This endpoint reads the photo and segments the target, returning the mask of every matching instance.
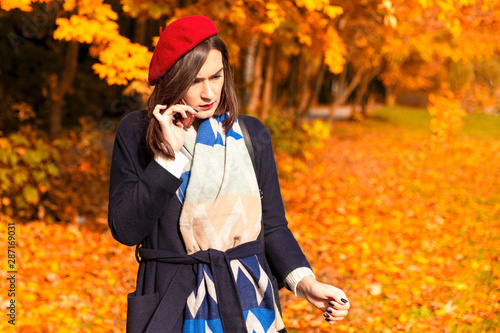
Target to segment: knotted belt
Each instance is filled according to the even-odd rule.
[[[204,263],[210,265],[213,276],[219,308],[219,314],[224,332],[247,333],[243,312],[239,298],[237,288],[230,264],[230,260],[242,258],[263,253],[262,244],[258,241],[252,241],[230,249],[224,252],[212,248],[205,251],[200,251],[190,255],[175,253],[167,251],[143,248],[137,249],[141,261],[155,261],[181,265],[174,278],[167,288],[160,301],[147,327],[145,332],[172,332],[176,320],[166,321],[168,312],[170,318],[180,318],[185,305],[185,301],[196,285],[196,276],[191,266],[198,263]],[[184,291],[185,297],[179,299],[179,290]]]

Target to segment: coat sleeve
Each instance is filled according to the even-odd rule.
[[[279,182],[276,164],[269,131],[264,126],[257,118],[247,117],[245,120],[251,136],[256,158],[256,162],[258,170],[258,182],[263,195],[262,202],[265,243],[265,248],[266,256],[273,272],[280,282],[284,282],[289,273],[300,267],[310,267],[309,263],[292,233],[288,227]]]
[[[147,153],[142,139],[143,125],[136,112],[129,115],[120,123],[116,136],[111,163],[109,196],[108,223],[113,237],[120,242],[130,246],[138,244],[151,233],[169,200],[175,197],[175,192],[183,181],[174,176],[152,159],[147,157]]]

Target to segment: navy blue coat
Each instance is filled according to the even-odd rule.
[[[145,141],[145,133],[146,125],[144,119],[147,111],[137,111],[128,115],[121,121],[116,136],[111,165],[109,209],[108,221],[113,237],[121,243],[131,246],[140,244],[143,248],[167,251],[171,253],[186,254],[178,224],[182,206],[175,193],[182,182],[157,163],[147,151]],[[277,293],[277,282],[283,282],[288,274],[299,267],[311,267],[288,227],[281,195],[275,161],[269,132],[259,120],[253,117],[243,116],[253,144],[257,169],[258,183],[263,195],[262,203],[265,246],[265,255],[258,256],[262,266],[269,276],[274,276],[273,283]],[[136,291],[128,296],[127,331],[142,331],[168,287],[171,301],[185,303],[186,290],[182,285],[182,280],[186,279],[185,274],[194,274],[194,268],[189,271],[180,269],[180,264],[151,261],[142,261],[139,266]],[[176,314],[166,313],[162,315],[169,324],[169,332],[181,332],[183,319]]]

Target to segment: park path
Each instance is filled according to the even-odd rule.
[[[320,106],[316,107],[311,107],[308,119],[310,120],[319,119],[326,119],[328,116],[329,110],[329,106]],[[345,120],[349,118],[351,114],[351,106],[349,105],[342,105],[337,108],[335,112],[333,120],[336,121]]]

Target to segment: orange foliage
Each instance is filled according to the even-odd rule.
[[[282,181],[282,191],[291,228],[309,258],[319,280],[329,282],[345,290],[351,303],[351,311],[346,320],[331,327],[324,322],[321,312],[311,307],[306,301],[294,299],[290,292],[282,291],[283,315],[290,332],[475,332],[499,332],[500,314],[500,175],[497,170],[500,163],[500,140],[482,140],[471,138],[453,138],[441,147],[427,136],[417,136],[387,125],[380,129],[370,121],[361,123],[335,124],[333,136],[327,146],[315,150],[307,159],[308,171]],[[117,244],[108,232],[98,232],[82,227],[35,222],[28,224],[17,223],[18,286],[18,332],[123,332],[125,328],[126,294],[134,289],[136,266],[133,249]],[[9,328],[4,319],[0,324],[0,330],[5,332]],[[2,237],[0,246],[6,249],[6,238]],[[4,305],[6,294],[1,293],[0,300]],[[107,228],[103,218],[100,226]],[[284,160],[278,159],[280,169]],[[6,223],[2,221],[2,234]]]
[[[282,189],[291,228],[301,244],[321,280],[328,281],[344,289],[351,302],[351,311],[346,320],[334,327],[335,332],[499,332],[500,314],[500,205],[500,174],[496,171],[500,158],[500,140],[481,141],[472,139],[456,139],[443,146],[436,146],[432,138],[409,135],[396,127],[385,127],[372,132],[366,124],[338,124],[334,129],[335,136],[326,149],[317,153],[317,159],[309,161],[310,169],[306,174],[297,174],[294,182],[282,182]],[[286,292],[283,301],[285,322],[290,328],[309,332],[327,332],[332,330],[317,318],[322,315],[305,302],[297,301]]]
[[[440,142],[445,140],[451,136],[458,133],[463,128],[463,118],[467,113],[461,108],[459,99],[457,99],[451,91],[446,91],[441,95],[445,96],[430,94],[429,99],[430,102],[427,108],[432,117],[430,124],[430,129],[434,136],[435,140]]]
[[[124,322],[126,315],[126,294],[134,288],[135,274],[135,259],[133,249],[119,244],[107,233],[94,232],[86,228],[79,228],[74,225],[49,224],[41,222],[34,222],[27,224],[16,223],[17,241],[17,282],[16,291],[17,311],[16,330],[3,319],[0,323],[0,332],[124,332]],[[6,292],[0,296],[3,305],[8,300]],[[2,218],[2,234],[4,234],[6,221]],[[5,236],[0,243],[6,249]]]

